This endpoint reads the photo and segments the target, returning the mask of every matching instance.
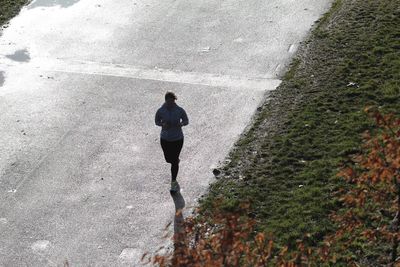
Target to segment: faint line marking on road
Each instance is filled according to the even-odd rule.
[[[242,88],[263,91],[267,91],[274,90],[281,82],[281,80],[270,77],[246,77],[194,72],[186,72],[182,71],[157,68],[147,68],[123,64],[101,63],[102,62],[81,61],[53,60],[47,62],[50,64],[43,64],[36,66],[40,69],[50,71],[97,75],[122,77],[149,80],[200,85],[216,87]]]
[[[67,136],[71,133],[72,129],[70,129],[63,134],[57,142],[53,149],[49,151],[41,157],[34,168],[23,178],[16,184],[15,189],[14,187],[15,192],[23,185],[26,180],[33,176],[33,175],[40,167],[44,162],[44,161],[48,159],[49,155],[50,155],[56,151],[56,148],[60,145],[62,141],[66,139]]]

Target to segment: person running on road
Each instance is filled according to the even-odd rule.
[[[160,141],[166,162],[171,164],[171,192],[176,192],[178,189],[177,176],[179,169],[179,164],[180,160],[179,157],[184,141],[184,137],[182,127],[188,125],[189,121],[186,113],[184,109],[176,104],[177,96],[172,92],[167,92],[165,95],[165,102],[157,111],[155,117],[155,124],[161,127]]]

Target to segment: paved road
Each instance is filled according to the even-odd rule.
[[[279,84],[279,76],[312,24],[329,6],[330,0],[162,0],[36,0],[14,19],[0,38],[0,207],[0,266],[61,266],[66,258],[72,266],[137,266],[137,260],[143,251],[152,250],[167,241],[161,239],[165,224],[174,219],[175,205],[186,206],[186,214],[213,180],[210,168],[222,161],[264,97]],[[169,170],[163,159],[159,143],[159,131],[153,121],[154,112],[163,103],[163,96],[166,90],[174,90],[179,98],[177,102],[187,110],[191,123],[185,130],[186,136],[179,179],[182,189],[181,198],[173,200],[169,192]]]

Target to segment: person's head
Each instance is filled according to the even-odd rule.
[[[172,92],[167,92],[165,95],[165,101],[167,104],[168,105],[173,105],[177,99],[176,95]]]

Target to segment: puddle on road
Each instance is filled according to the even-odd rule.
[[[46,7],[59,6],[65,8],[69,7],[80,1],[81,0],[37,0],[33,2],[26,8],[31,9],[38,7]]]
[[[4,84],[5,80],[5,72],[1,71],[0,72],[0,86],[1,88]]]
[[[20,62],[27,62],[31,59],[30,58],[29,52],[25,49],[21,49],[23,50],[17,50],[14,54],[8,55],[6,55],[6,57],[12,60]]]

